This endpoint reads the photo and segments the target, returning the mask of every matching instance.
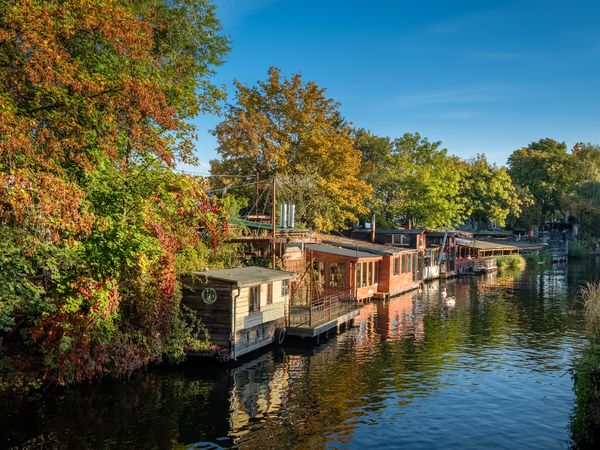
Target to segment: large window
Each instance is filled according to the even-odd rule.
[[[364,287],[368,285],[367,283],[368,281],[368,263],[365,262],[361,264],[363,265],[362,272],[362,285],[360,286]]]
[[[331,263],[329,269],[329,287],[346,287],[346,283],[347,265],[346,263]]]
[[[406,273],[407,271],[407,259],[406,255],[402,255],[402,266],[401,271],[402,273]]]
[[[399,274],[400,268],[399,269],[400,263],[400,259],[399,257],[395,257],[393,260],[393,275],[395,276]]]
[[[259,311],[260,309],[260,291],[261,285],[256,285],[258,286],[254,286],[250,287],[249,310],[249,312]]]
[[[273,283],[269,283],[267,286],[267,295],[266,304],[269,305],[273,303]]]
[[[361,287],[362,273],[362,265],[361,263],[357,263],[356,266],[356,286],[357,288]]]

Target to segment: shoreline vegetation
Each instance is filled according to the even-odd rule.
[[[589,339],[580,357],[574,364],[572,372],[576,397],[576,403],[571,425],[571,429],[575,448],[597,448],[600,444],[600,280],[592,283],[586,283],[580,290],[580,297],[583,302],[585,310],[585,316]]]
[[[260,213],[257,205],[274,201],[258,197],[271,182],[278,182],[278,198],[297,205],[296,224],[317,231],[339,231],[375,215],[377,228],[407,227],[444,231],[466,224],[475,229],[496,226],[529,231],[551,223],[576,224],[588,243],[600,238],[600,146],[582,142],[569,149],[566,144],[546,137],[513,151],[506,166],[491,163],[482,153],[466,161],[415,131],[396,137],[378,136],[353,124],[340,113],[339,103],[314,81],[270,67],[265,79],[248,86],[237,81],[230,97],[211,80],[231,48],[211,0],[99,0],[92,2],[65,2],[57,0],[0,1],[0,299],[0,391],[18,394],[27,390],[91,382],[107,378],[125,378],[149,365],[181,361],[189,350],[205,350],[208,340],[203,326],[181,304],[181,273],[243,265],[238,246],[229,243],[229,219],[243,213]],[[194,119],[202,113],[223,113],[215,130],[218,158],[210,162],[211,175],[183,174],[179,167],[196,164]],[[522,267],[523,259],[507,258],[499,264],[504,267]],[[575,245],[571,255],[583,254]],[[572,214],[565,223],[565,210]]]

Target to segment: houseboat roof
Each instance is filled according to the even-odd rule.
[[[357,250],[364,252],[372,253],[376,255],[392,255],[414,251],[414,249],[400,247],[367,242],[350,238],[319,234],[318,236],[324,244],[334,245],[355,251]]]
[[[447,233],[443,231],[427,231],[426,233],[427,237],[445,237],[443,236]],[[449,237],[453,237],[457,235],[458,235],[458,231],[448,231],[447,234]]]
[[[212,279],[229,282],[240,288],[282,280],[295,278],[295,273],[288,272],[261,267],[255,266],[226,269],[221,269],[202,272],[196,272],[192,273],[193,276],[204,277],[208,279]]]
[[[232,218],[229,222],[234,225],[240,225],[245,226],[249,228],[257,229],[272,230],[272,224],[263,222],[258,222],[240,218]],[[281,230],[289,230],[306,231],[310,231],[304,228],[290,227],[281,227],[278,225],[276,225],[276,231]]]
[[[350,248],[345,248],[340,246],[336,243],[335,245],[313,244],[307,246],[308,250],[348,257],[357,258],[375,258],[380,256],[376,254],[358,250],[356,247]]]
[[[422,234],[426,232],[425,230],[421,229],[403,229],[398,228],[398,229],[375,229],[376,234],[405,234],[409,235],[416,234]],[[364,229],[354,229],[351,231],[355,232],[366,233],[371,233],[371,229]]]
[[[487,241],[466,239],[459,238],[455,241],[459,245],[470,247],[479,250],[515,250],[518,248],[512,245],[506,245],[505,243],[491,242]]]

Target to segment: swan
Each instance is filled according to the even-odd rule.
[[[453,307],[455,306],[456,301],[455,297],[447,297],[445,300],[445,304],[448,306]]]
[[[446,299],[447,295],[446,287],[445,289],[444,287],[442,291],[441,290],[441,295],[442,299]]]

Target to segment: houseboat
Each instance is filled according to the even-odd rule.
[[[212,350],[222,360],[232,360],[272,343],[283,339],[286,325],[286,311],[290,296],[291,286],[297,274],[260,267],[252,266],[191,273],[182,278],[184,304],[192,309],[202,321],[208,332]]]
[[[350,250],[356,250],[363,252],[369,253],[382,257],[377,266],[378,271],[377,278],[378,282],[377,287],[377,291],[373,296],[379,298],[389,298],[411,290],[417,288],[420,284],[417,271],[418,251],[415,249],[376,244],[335,236],[321,236],[323,243],[333,246],[338,246]]]

